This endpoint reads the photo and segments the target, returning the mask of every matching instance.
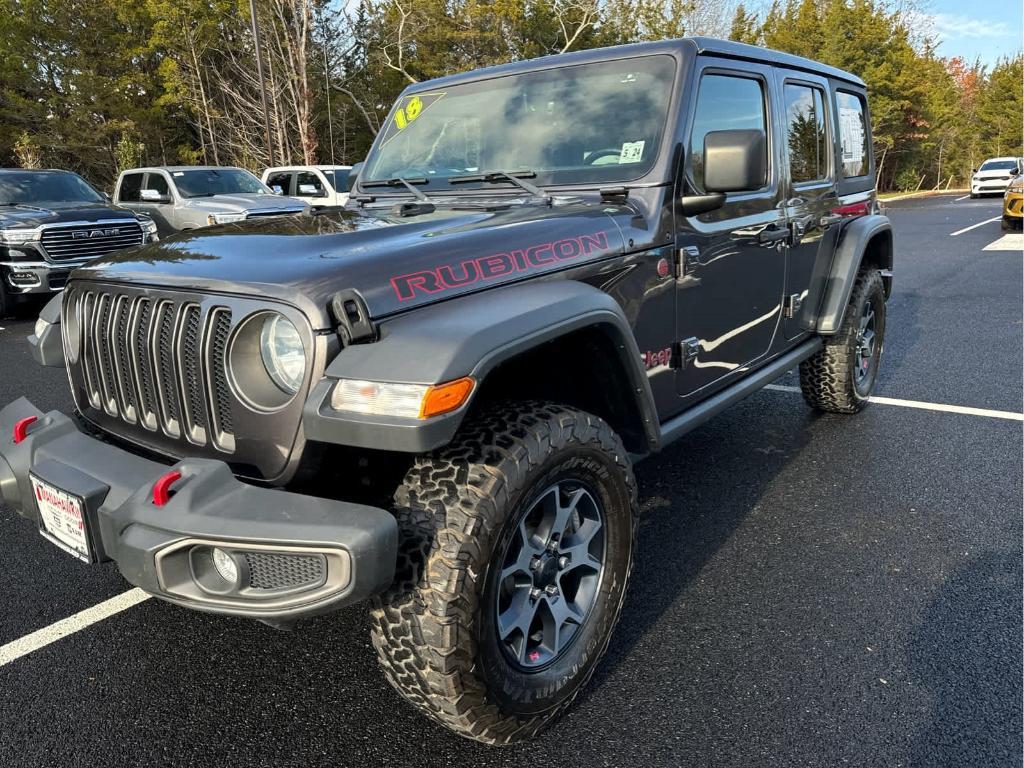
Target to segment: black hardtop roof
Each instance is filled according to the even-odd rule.
[[[862,79],[846,71],[805,58],[761,47],[709,37],[687,37],[682,38],[609,47],[552,55],[483,68],[442,77],[410,86],[406,92],[429,90],[450,85],[552,67],[569,66],[597,61],[667,53],[704,53],[733,59],[778,65],[809,72],[844,81],[862,88],[866,86]]]

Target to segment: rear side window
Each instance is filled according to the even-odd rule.
[[[286,172],[277,172],[269,175],[266,183],[275,193],[285,195],[290,194],[289,189],[291,174]]]
[[[700,83],[691,137],[692,180],[698,189],[703,189],[703,165],[704,141],[707,134],[714,131],[738,129],[758,129],[766,132],[765,98],[762,83],[758,80],[746,77],[713,74],[704,76]]]
[[[792,182],[797,184],[829,179],[826,122],[824,108],[824,95],[821,89],[807,85],[785,84],[784,91],[786,107],[788,156]]]
[[[119,200],[123,202],[139,202],[141,198],[140,193],[142,187],[143,173],[130,173],[123,175],[119,192]]]
[[[162,196],[169,196],[170,194],[167,181],[162,174],[156,173],[149,173],[147,180],[147,189],[154,190],[158,192]]]
[[[843,175],[848,178],[866,175],[869,171],[868,136],[865,114],[864,102],[860,96],[837,90],[836,97],[838,112]]]

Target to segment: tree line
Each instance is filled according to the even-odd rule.
[[[937,56],[934,42],[916,28],[913,7],[893,0],[790,0],[755,7],[729,0],[256,0],[255,25],[263,57],[272,149],[277,163],[351,163],[362,159],[398,93],[410,83],[488,65],[587,48],[696,34],[721,36],[799,54],[856,72],[868,83],[881,189],[964,185],[971,169],[988,156],[1021,154],[1022,58],[1002,59],[994,67]],[[107,190],[120,169],[142,164],[233,164],[259,171],[269,163],[250,0],[0,0],[0,166],[71,168]]]

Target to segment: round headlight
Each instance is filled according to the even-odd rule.
[[[279,388],[288,395],[294,395],[301,385],[306,370],[306,361],[304,349],[300,335],[294,325],[282,315],[274,314],[266,317],[263,321],[260,338],[260,347],[263,363],[270,377]]]

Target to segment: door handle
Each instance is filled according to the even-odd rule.
[[[837,214],[829,214],[821,217],[819,223],[822,228],[824,228],[833,224],[838,223],[843,220],[844,216]]]
[[[757,238],[758,242],[764,244],[781,242],[790,239],[790,231],[787,226],[782,228],[772,225],[759,232]]]

